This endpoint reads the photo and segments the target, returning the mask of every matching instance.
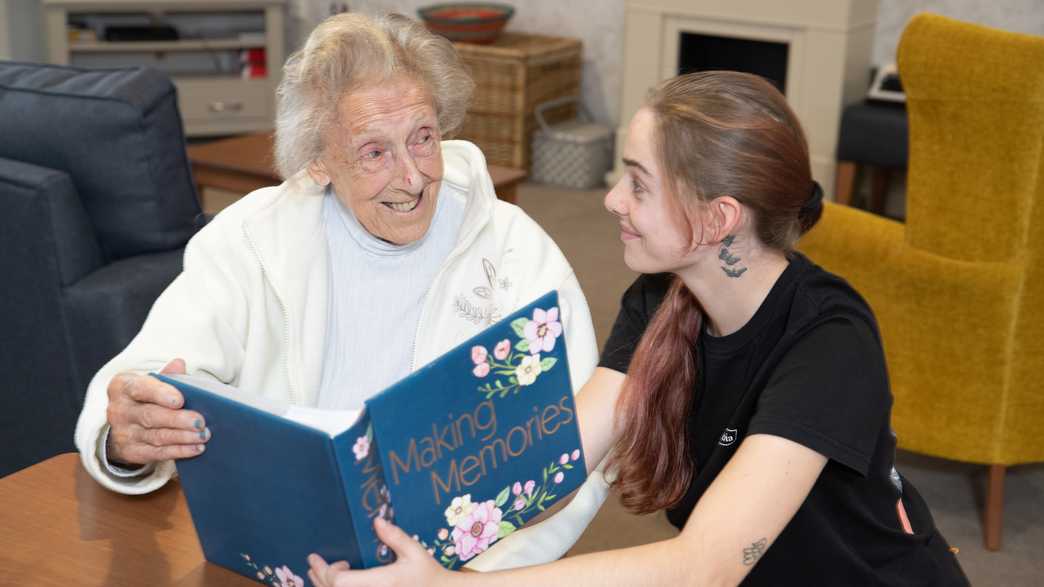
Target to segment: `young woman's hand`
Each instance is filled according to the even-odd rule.
[[[376,518],[374,524],[378,538],[395,552],[397,559],[393,564],[365,570],[351,570],[346,562],[342,561],[329,565],[317,554],[310,555],[308,559],[310,566],[308,574],[313,584],[319,587],[389,587],[423,585],[437,587],[452,585],[455,574],[441,567],[423,547],[404,533],[400,528],[380,518]]]

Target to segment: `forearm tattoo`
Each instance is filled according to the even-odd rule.
[[[764,553],[767,547],[767,538],[762,538],[743,549],[743,557],[742,561],[745,566],[752,566],[759,560]]]
[[[737,267],[736,265],[741,261],[740,257],[732,255],[728,248],[732,245],[735,240],[735,235],[728,235],[722,242],[722,246],[719,252],[719,259],[724,262],[723,270],[728,277],[738,278],[747,271],[747,267]]]

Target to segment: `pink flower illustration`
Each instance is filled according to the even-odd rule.
[[[525,498],[520,496],[516,498],[513,504],[513,510],[520,510],[524,509],[525,505],[526,505]]]
[[[482,378],[488,375],[490,371],[490,367],[487,362],[483,362],[475,365],[473,369],[473,373],[477,378]]]
[[[524,328],[524,336],[529,340],[529,350],[531,354],[535,355],[541,352],[551,352],[554,348],[556,339],[562,334],[562,326],[558,319],[559,309],[554,307],[546,311],[539,308],[534,309],[533,318]]]
[[[511,345],[510,341],[508,339],[504,339],[497,344],[494,349],[494,357],[498,360],[502,361],[506,359],[510,353]]]
[[[532,496],[533,491],[535,487],[535,481],[530,480],[525,483],[524,488],[525,493],[529,496]]]
[[[568,463],[569,461],[569,455],[568,453],[563,453],[560,457],[559,459],[559,463],[563,465]]]
[[[512,489],[512,493],[517,496],[521,494],[522,490],[522,486],[520,482],[515,482]]]
[[[472,347],[471,352],[471,356],[473,363],[478,364],[486,362],[488,354],[488,351],[483,346],[477,345]]]
[[[502,515],[501,511],[492,499],[476,505],[473,511],[461,520],[453,530],[452,535],[458,556],[461,561],[466,561],[488,549],[491,544],[496,540]]]
[[[447,539],[449,535],[449,531],[445,528],[441,528],[443,529],[440,529],[437,535],[439,540],[443,540],[443,541]]]
[[[554,478],[554,482],[557,484],[561,483],[564,479],[564,473],[560,471],[556,474]]]
[[[304,587],[305,584],[302,578],[294,574],[286,565],[275,569],[275,574],[279,582],[279,587]]]
[[[575,448],[571,455],[571,460],[575,461],[579,459],[580,455],[580,450]]]
[[[370,440],[368,436],[359,436],[353,446],[353,452],[357,461],[365,459],[368,455],[370,447]]]

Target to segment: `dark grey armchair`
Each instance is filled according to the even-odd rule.
[[[135,336],[156,298],[181,270],[183,247],[204,222],[187,160],[175,88],[163,74],[147,69],[93,70],[0,61],[0,280],[0,477],[73,447],[73,431],[87,384],[95,372]]]

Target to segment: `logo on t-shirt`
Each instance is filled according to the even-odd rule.
[[[720,437],[718,444],[722,446],[729,446],[735,443],[738,437],[738,430],[736,429],[726,428]]]

